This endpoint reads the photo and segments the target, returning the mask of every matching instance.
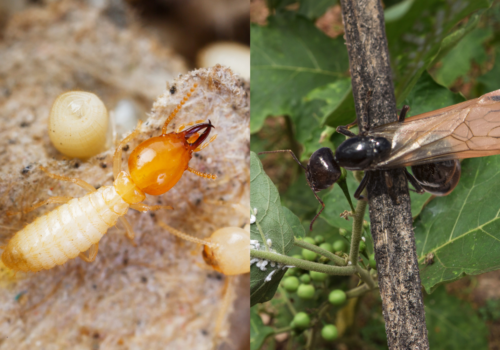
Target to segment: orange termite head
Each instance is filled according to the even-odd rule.
[[[188,164],[193,152],[207,139],[213,126],[210,122],[199,124],[178,133],[173,132],[156,137],[151,138],[138,145],[131,154],[128,161],[130,174],[135,184],[145,193],[153,195],[159,195],[167,192],[179,181],[182,176],[184,171],[188,169]],[[203,130],[201,134],[198,133]]]

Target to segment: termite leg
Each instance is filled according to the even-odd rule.
[[[205,148],[212,142],[217,138],[217,135],[213,135],[209,140],[209,141],[204,144],[203,145],[196,148],[193,152],[198,152],[204,149]]]
[[[136,204],[131,204],[130,207],[131,208],[141,212],[153,211],[163,209],[173,210],[174,209],[172,206],[168,205],[149,205],[142,203],[134,203]]]
[[[417,193],[419,194],[423,194],[425,191],[420,185],[414,176],[406,169],[405,170],[405,174],[408,180],[414,188]]]
[[[185,128],[196,124],[200,124],[206,122],[203,120],[198,120],[185,124],[181,124],[177,130],[176,133],[178,133],[185,129]]]
[[[370,171],[366,171],[357,189],[354,194],[354,197],[359,200],[368,200],[361,195],[362,191],[364,190],[367,185],[369,181],[371,176],[371,172]]]
[[[214,180],[218,177],[217,176],[212,174],[206,173],[201,172],[196,170],[189,167],[188,166],[187,170],[192,173],[200,177]]]
[[[119,219],[121,223],[125,226],[126,231],[126,235],[131,241],[133,246],[137,246],[138,245],[134,242],[135,232],[134,232],[132,227],[126,218],[122,217],[119,218]]]
[[[71,182],[85,189],[89,192],[94,192],[96,191],[95,187],[91,185],[83,180],[75,178],[70,178],[65,176],[54,174],[48,171],[45,167],[41,166],[40,165],[40,169],[44,172],[50,177],[58,180]]]
[[[218,335],[222,328],[224,320],[232,300],[233,279],[231,276],[227,276],[225,282],[223,290],[224,296],[222,304],[217,316],[216,323],[214,331],[215,335],[213,339],[213,349],[217,349],[217,345]]]
[[[94,261],[96,257],[97,256],[99,243],[96,243],[93,245],[87,250],[88,256],[83,253],[80,253],[79,256],[82,260],[89,263]]]
[[[166,120],[162,129],[162,133],[164,136],[167,132],[167,128],[169,124],[189,98],[197,87],[198,85],[199,84],[195,83],[188,93],[184,96],[183,100],[179,103]]]
[[[258,155],[264,154],[277,153],[290,153],[295,161],[307,172],[307,167],[303,165],[293,152],[292,150],[276,150],[274,151],[267,151],[259,152]]]
[[[72,199],[74,198],[72,197],[60,196],[49,197],[48,199],[41,202],[35,204],[31,206],[26,209],[19,211],[7,211],[6,216],[10,216],[14,215],[19,212],[25,214],[30,212],[38,208],[47,204],[54,203],[59,203],[63,204],[66,203]]]
[[[406,115],[410,108],[408,105],[404,105],[399,115],[398,120],[399,122],[403,123],[406,117]]]
[[[125,147],[127,143],[137,136],[140,132],[140,128],[142,124],[142,121],[139,121],[134,131],[120,142],[116,148],[113,157],[113,174],[115,181],[117,177],[121,170],[122,160],[122,151],[123,147]]]

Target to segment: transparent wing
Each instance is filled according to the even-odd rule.
[[[379,136],[384,137],[392,143],[391,156],[386,160],[377,164],[374,168],[381,169],[423,164],[438,161],[469,158],[500,154],[500,89],[477,98],[455,105],[409,118],[403,123],[396,122],[378,127],[369,132],[369,136]]]

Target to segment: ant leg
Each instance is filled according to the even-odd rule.
[[[187,127],[197,124],[201,124],[205,122],[204,120],[198,120],[185,124],[181,124],[176,131],[176,133],[178,133],[185,129]]]
[[[94,192],[96,191],[95,187],[91,185],[83,180],[75,178],[71,178],[64,176],[51,173],[44,167],[40,165],[40,169],[47,174],[51,178],[63,181],[71,182],[85,189],[90,192]]]
[[[79,256],[82,260],[89,263],[94,261],[96,257],[97,256],[99,243],[96,243],[93,245],[87,250],[88,256],[83,253],[80,253]]]
[[[209,140],[209,141],[202,145],[196,148],[193,152],[198,152],[204,149],[205,148],[212,142],[216,139],[218,135],[213,135]]]
[[[141,212],[153,211],[161,209],[166,209],[171,210],[175,209],[172,206],[168,205],[149,205],[142,203],[134,203],[136,204],[131,204],[130,207],[131,208]]]
[[[403,123],[406,117],[406,115],[410,108],[408,105],[404,105],[399,115],[398,120],[401,123]]]
[[[214,180],[218,177],[217,176],[212,174],[206,173],[201,172],[196,170],[189,167],[188,166],[187,171],[188,171],[200,177]]]
[[[405,170],[405,174],[408,180],[412,185],[414,188],[416,193],[421,194],[423,194],[425,191],[420,185],[414,176],[406,169]]]
[[[124,225],[126,230],[126,234],[127,238],[129,238],[132,243],[133,246],[137,246],[138,245],[134,242],[135,232],[134,232],[132,227],[126,218],[122,217],[119,217],[120,222]]]
[[[312,231],[312,229],[313,225],[316,220],[320,215],[325,208],[325,204],[324,203],[319,197],[315,191],[313,189],[313,193],[316,198],[321,205],[323,207],[320,210],[313,219],[310,224],[310,231]]]
[[[134,131],[120,142],[116,148],[113,157],[113,174],[115,181],[117,177],[121,170],[122,160],[122,153],[123,147],[125,147],[127,143],[137,136],[140,132],[139,128],[141,127],[143,121],[139,121]]]
[[[365,188],[369,181],[371,176],[371,172],[367,171],[364,175],[357,189],[354,194],[354,197],[359,200],[368,200],[361,195],[362,192]]]
[[[165,135],[167,132],[167,128],[169,124],[189,98],[195,90],[199,84],[195,83],[188,93],[184,96],[183,100],[179,103],[166,120],[163,126],[162,131],[162,135]]]
[[[354,122],[345,126],[338,126],[336,129],[337,132],[345,136],[349,137],[353,137],[358,136],[352,132],[348,130],[348,126],[349,127],[353,125],[358,122]]]
[[[274,151],[267,151],[259,152],[258,155],[264,154],[277,153],[290,153],[294,159],[304,170],[305,171],[307,171],[307,167],[303,165],[293,152],[292,150],[276,150]]]

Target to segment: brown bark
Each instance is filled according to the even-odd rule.
[[[429,349],[424,309],[412,222],[407,182],[402,168],[389,171],[374,171],[367,187],[370,211],[371,227],[378,270],[378,276],[389,349]],[[341,0],[346,42],[350,62],[353,92],[360,131],[366,131],[375,126],[397,121],[397,114],[385,28],[383,10],[379,0]]]

